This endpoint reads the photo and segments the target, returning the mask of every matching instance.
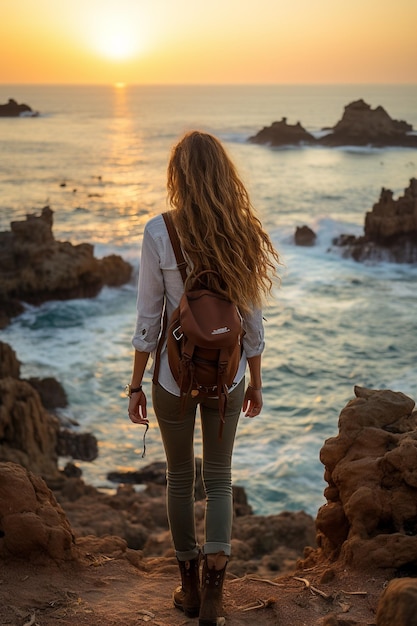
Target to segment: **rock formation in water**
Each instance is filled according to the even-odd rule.
[[[13,99],[9,99],[6,104],[0,104],[0,117],[16,117],[23,116],[34,117],[38,115],[38,112],[33,111],[31,107],[25,104],[19,104]]]
[[[370,145],[378,147],[390,146],[417,147],[417,136],[409,135],[413,128],[411,124],[391,118],[381,105],[373,109],[364,100],[360,99],[347,105],[341,120],[332,128],[332,132],[319,140],[320,144],[330,146],[341,146],[346,145],[363,146]]]
[[[333,240],[333,244],[342,248],[344,256],[353,258],[358,261],[373,260],[391,261],[402,263],[417,263],[417,178],[412,178],[409,185],[398,199],[394,199],[392,190],[382,188],[379,200],[374,204],[371,212],[366,213],[364,231],[364,235],[359,237],[344,234]]]
[[[250,143],[267,144],[274,147],[289,145],[312,144],[316,143],[315,137],[306,131],[298,121],[294,126],[287,123],[287,118],[283,117],[281,121],[274,121],[271,126],[262,128],[256,135],[249,138]]]
[[[316,243],[317,236],[313,230],[309,227],[306,224],[301,227],[297,227],[294,236],[294,241],[296,245],[307,247],[312,246]]]
[[[299,122],[295,125],[289,125],[284,117],[281,122],[273,122],[271,126],[265,127],[253,136],[249,137],[248,142],[266,144],[273,146],[298,145],[351,146],[366,146],[385,147],[389,146],[408,147],[417,148],[417,135],[412,134],[413,128],[408,122],[392,119],[381,105],[373,109],[363,99],[351,103],[346,106],[341,120],[333,127],[329,129],[322,129],[332,131],[322,136],[317,138],[303,128]]]
[[[355,387],[356,398],[350,401],[339,415],[339,435],[327,440],[321,450],[320,457],[325,467],[324,477],[328,484],[324,492],[327,503],[319,509],[316,520],[318,549],[311,554],[305,565],[324,560],[341,563],[355,568],[417,573],[417,430],[417,413],[414,401],[402,393],[388,390],[373,390]]]
[[[11,222],[11,231],[0,232],[0,301],[2,305],[0,315],[0,328],[8,324],[10,317],[22,312],[22,302],[37,304],[53,299],[66,299],[96,296],[103,286],[119,286],[129,281],[132,271],[132,266],[117,255],[110,255],[101,259],[94,258],[94,247],[87,243],[73,245],[69,242],[57,242],[52,234],[53,212],[49,207],[44,207],[40,216],[31,214],[26,216],[26,220]]]

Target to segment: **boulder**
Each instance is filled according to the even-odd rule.
[[[100,259],[94,258],[94,247],[87,243],[73,245],[69,242],[59,242],[55,240],[52,232],[53,220],[53,211],[46,205],[39,216],[33,214],[27,215],[25,221],[15,221],[11,223],[11,232],[0,232],[0,260],[1,298],[5,304],[2,310],[14,312],[13,303],[17,301],[38,304],[53,299],[66,299],[96,296],[103,286],[119,286],[129,281],[132,273],[132,266],[117,255],[111,255]],[[4,318],[0,323],[6,324]]]
[[[0,341],[0,378],[10,377],[18,379],[20,376],[20,363],[17,357],[15,352],[10,345],[4,342]]]
[[[43,562],[52,559],[56,561],[67,561],[75,558],[75,547],[73,533],[64,512],[42,479],[28,471],[21,466],[14,463],[0,463],[0,558],[16,557]]]
[[[243,542],[250,551],[252,558],[270,554],[279,547],[283,545],[300,553],[308,546],[315,546],[316,544],[313,518],[302,511],[297,512],[283,512],[277,515],[261,516],[247,515],[241,518],[235,518],[233,529],[233,537]]]
[[[414,626],[417,622],[417,580],[414,578],[404,578],[391,580],[382,594],[378,604],[376,619],[376,626]]]
[[[158,461],[147,465],[143,468],[131,471],[112,471],[107,474],[107,479],[113,482],[128,484],[144,484],[151,483],[159,485],[166,485],[166,463],[163,461]]]
[[[403,195],[396,199],[394,199],[392,190],[382,188],[379,200],[373,206],[372,211],[366,213],[364,229],[364,235],[358,237],[344,234],[333,240],[333,244],[343,249],[344,256],[353,258],[358,261],[373,260],[380,260],[404,263],[417,263],[417,178],[412,178]]]
[[[294,126],[287,123],[287,118],[283,117],[281,121],[274,121],[271,126],[262,128],[256,135],[250,137],[249,140],[252,143],[263,144],[267,144],[274,147],[289,145],[312,144],[316,143],[315,137],[306,131],[298,121]]]
[[[58,456],[69,457],[73,459],[77,459],[90,462],[94,461],[98,456],[98,443],[96,437],[90,433],[76,433],[68,429],[60,429],[57,434],[56,449]]]
[[[318,554],[328,560],[337,561],[355,568],[396,569],[405,568],[417,562],[417,520],[415,504],[417,500],[417,416],[414,400],[401,393],[388,390],[373,390],[355,387],[355,396],[342,411],[339,418],[339,435],[327,440],[321,450],[320,457],[325,467],[325,479],[328,484],[324,494],[328,502],[320,508],[316,519]]]
[[[18,104],[16,100],[10,98],[6,104],[0,104],[0,117],[14,117],[25,116],[34,117],[38,115],[38,113],[32,110],[31,107],[25,104]]]
[[[41,379],[37,377],[33,377],[26,380],[38,393],[43,406],[48,410],[53,410],[57,408],[65,408],[68,404],[67,395],[62,385],[53,377],[48,377]],[[17,378],[20,376],[14,376]]]
[[[56,478],[58,473],[56,445],[59,426],[58,419],[46,411],[42,405],[38,393],[27,382],[17,379],[7,377],[0,379],[0,460],[18,463],[28,470],[47,478]]]

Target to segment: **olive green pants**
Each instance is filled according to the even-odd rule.
[[[191,397],[187,399],[185,409],[181,412],[181,399],[168,392],[158,384],[153,386],[153,405],[160,429],[167,460],[167,513],[177,558],[182,562],[198,556],[199,550],[195,527],[194,502],[195,469],[194,446],[194,432],[197,407],[200,406],[202,438],[202,478],[206,496],[205,533],[203,551],[206,555],[222,551],[229,556],[231,551],[231,535],[233,515],[233,501],[231,471],[232,455],[237,425],[242,408],[245,384],[243,379],[229,395],[222,438],[219,440],[219,415],[217,398],[205,399],[199,402]]]

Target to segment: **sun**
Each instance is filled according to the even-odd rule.
[[[116,60],[121,60],[130,58],[139,52],[139,47],[135,41],[125,32],[118,31],[120,32],[111,32],[103,36],[100,41],[97,42],[97,49],[104,56]]]
[[[130,59],[141,54],[147,48],[147,33],[144,23],[140,20],[130,19],[126,13],[115,13],[109,14],[101,13],[91,29],[90,36],[90,44],[99,55],[114,61],[121,61]]]

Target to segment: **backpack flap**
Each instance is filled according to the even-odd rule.
[[[242,320],[236,307],[223,297],[208,290],[186,291],[182,297],[178,308],[171,317],[167,340],[169,364],[174,377],[183,393],[188,393],[192,388],[205,396],[217,397],[222,386],[231,386],[239,366],[241,354]]]
[[[237,309],[232,303],[220,295],[206,289],[185,292],[180,305],[180,324],[188,339],[201,348],[218,349],[225,347],[232,347],[239,343],[242,332],[242,322]]]

